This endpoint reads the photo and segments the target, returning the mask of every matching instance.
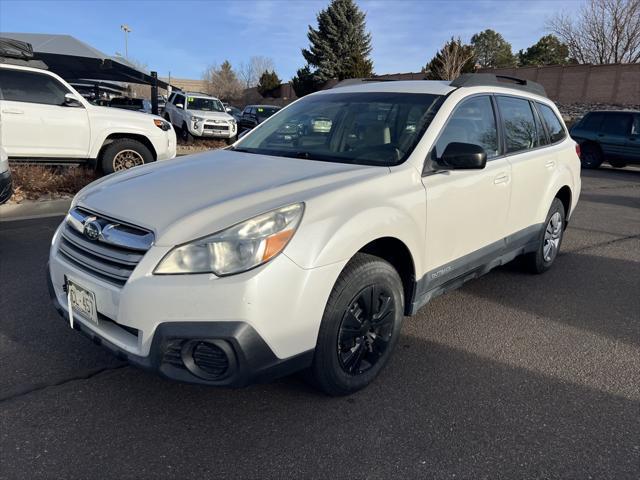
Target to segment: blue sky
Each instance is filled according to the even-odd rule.
[[[165,76],[170,72],[173,77],[200,78],[207,65],[227,60],[236,65],[254,55],[271,57],[281,78],[288,79],[305,63],[299,49],[308,45],[306,34],[309,23],[316,26],[316,13],[328,4],[328,0],[76,0],[0,0],[0,32],[63,33],[72,35],[111,55],[124,51],[124,38],[119,26],[125,22],[134,30],[129,36],[129,55]],[[513,1],[509,0],[475,1],[460,0],[440,1],[416,0],[358,0],[358,4],[367,14],[367,26],[373,36],[373,60],[376,73],[419,71],[449,37],[458,35],[466,42],[476,32],[491,28],[501,33],[512,45],[514,52],[530,45],[545,33],[545,20],[556,11],[571,11],[582,5],[580,0],[545,0]]]

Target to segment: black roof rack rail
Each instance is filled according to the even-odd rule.
[[[547,97],[546,91],[542,85],[533,81],[511,76],[502,75],[487,73],[467,73],[461,75],[449,84],[453,87],[493,86],[517,89],[542,96]]]

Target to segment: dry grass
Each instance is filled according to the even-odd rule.
[[[11,169],[14,187],[14,194],[11,201],[18,203],[26,199],[38,199],[43,197],[56,198],[73,195],[86,185],[96,179],[97,175],[94,170],[78,166],[50,166],[27,164],[12,164]]]

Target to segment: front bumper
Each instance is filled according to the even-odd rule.
[[[237,124],[235,123],[216,124],[210,121],[206,121],[202,122],[197,122],[197,128],[192,121],[188,127],[191,134],[195,136],[211,138],[221,138],[226,139],[235,137],[237,134]],[[228,128],[226,130],[216,129],[216,127],[221,126]]]
[[[241,387],[256,383],[267,382],[310,367],[313,357],[313,350],[309,350],[285,359],[279,359],[251,325],[241,321],[219,322],[169,322],[159,324],[154,333],[148,356],[136,355],[108,340],[81,321],[75,321],[73,327],[89,338],[95,343],[106,348],[119,358],[143,369],[155,372],[166,378],[184,382],[220,386]],[[225,366],[220,373],[203,370],[194,359],[194,347],[203,343],[213,346],[223,353],[226,358]],[[49,269],[46,270],[50,296],[54,306],[62,318],[68,321],[68,311],[60,302],[52,282]],[[101,314],[100,321],[115,323]]]
[[[12,183],[12,178],[11,174],[9,170],[6,171],[0,174],[0,204],[5,203],[11,196],[13,192]]]
[[[74,314],[76,328],[132,363],[178,380],[209,384],[237,386],[275,376],[308,366],[314,349],[323,312],[331,289],[343,266],[338,264],[312,269],[302,269],[283,253],[267,264],[247,272],[227,277],[217,277],[211,274],[189,275],[152,275],[154,268],[171,248],[155,245],[144,255],[124,284],[116,285],[94,275],[77,262],[73,263],[60,252],[62,224],[54,235],[49,260],[49,277],[52,300],[62,315],[68,318],[65,287],[68,279],[93,293],[98,317],[98,325]],[[189,349],[196,340],[210,342],[227,353],[232,374],[213,380],[196,376],[188,367]],[[168,349],[173,356],[183,360],[178,371],[165,361]]]

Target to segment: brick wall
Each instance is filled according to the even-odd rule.
[[[494,69],[482,69],[478,72],[502,74],[532,80],[542,84],[550,98],[557,102],[565,104],[605,104],[635,107],[640,105],[640,64],[612,64],[608,65],[578,65],[512,68]]]

